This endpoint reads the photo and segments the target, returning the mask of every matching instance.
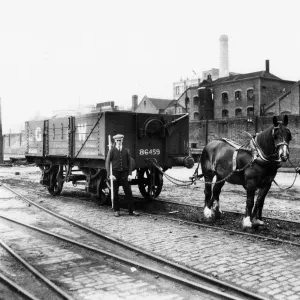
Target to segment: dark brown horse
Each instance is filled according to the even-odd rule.
[[[225,181],[234,184],[242,185],[245,189],[247,193],[247,199],[245,216],[243,222],[243,227],[247,228],[264,224],[262,220],[262,211],[265,198],[270,188],[280,166],[282,162],[286,161],[289,156],[289,143],[291,139],[291,133],[287,127],[288,121],[288,117],[284,115],[284,122],[278,121],[276,117],[273,117],[273,125],[251,139],[249,147],[245,148],[241,147],[236,147],[224,140],[215,140],[208,143],[202,152],[201,161],[202,173],[205,179],[205,201],[204,214],[205,218],[210,219],[214,216],[219,219],[221,212],[219,202],[219,196]],[[258,189],[258,194],[256,202],[254,207],[254,197]],[[214,184],[211,183],[216,175],[216,180]]]

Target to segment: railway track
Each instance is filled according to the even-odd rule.
[[[156,210],[148,214],[149,215],[161,216],[170,220],[178,220],[194,226],[199,226],[227,232],[230,234],[235,234],[262,240],[266,242],[279,243],[300,247],[300,222],[280,218],[268,217],[263,218],[267,226],[257,228],[249,229],[245,232],[241,227],[241,224],[244,214],[237,211],[223,210],[223,214],[222,219],[211,222],[207,222],[203,217],[201,209],[200,216],[197,221],[192,221],[186,220],[186,217],[181,214],[176,217],[176,207],[174,213],[170,215],[175,216],[171,218],[169,213],[165,213],[160,210]],[[46,197],[50,197],[47,192],[38,191],[37,193]],[[179,203],[168,201],[168,203],[177,207]],[[143,198],[135,197],[139,202],[145,202]],[[83,191],[81,199],[85,200],[89,199],[82,196],[86,194]],[[68,196],[62,195],[60,197],[68,198]],[[153,202],[159,202],[161,201],[153,200]],[[71,189],[68,193],[72,193]]]
[[[1,260],[0,264],[1,268],[0,275],[0,299],[8,299],[12,300],[27,299],[33,300],[46,299],[56,300],[65,299],[71,300],[71,297],[64,297],[64,294],[59,287],[52,283],[45,281],[45,277],[37,270],[25,261],[11,248],[0,238],[0,252]]]
[[[8,277],[0,273],[0,299],[4,299],[19,300],[27,299],[25,300],[39,300],[38,298],[33,295],[28,291],[8,278]]]
[[[43,234],[51,235],[53,237],[75,245],[78,247],[84,247],[87,251],[91,251],[98,254],[131,266],[139,270],[143,270],[156,276],[184,286],[203,294],[202,296],[209,294],[212,299],[267,299],[249,291],[221,281],[215,278],[211,277],[189,268],[148,252],[142,250],[129,244],[112,238],[108,235],[95,230],[56,213],[37,204],[35,200],[28,198],[5,185],[4,186],[9,190],[29,205],[34,206],[55,217],[67,222],[86,232],[80,236],[81,244],[71,239],[61,235],[50,233],[41,227],[41,222],[39,221],[39,227],[23,224],[22,223],[2,215],[0,217],[8,222],[13,222],[19,226],[25,226],[31,230],[39,231]],[[123,253],[122,258],[115,253]],[[84,235],[89,238],[83,239]],[[134,261],[129,258],[135,257]]]

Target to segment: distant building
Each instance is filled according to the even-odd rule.
[[[188,79],[188,77],[186,80],[182,80],[173,83],[173,97],[176,101],[189,87],[194,87],[199,86],[200,82],[201,82],[201,78]]]
[[[149,98],[145,95],[135,110],[135,112],[142,113],[164,114],[179,114],[184,113],[187,111],[183,107],[174,100],[163,99],[153,98]]]
[[[212,69],[205,71],[202,72],[202,77],[203,79],[207,79],[209,76],[210,74],[211,79],[214,80],[218,79],[219,77],[219,69],[213,68]]]

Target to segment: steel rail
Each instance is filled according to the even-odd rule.
[[[286,241],[281,239],[273,238],[268,237],[254,234],[245,232],[237,231],[229,229],[221,228],[216,226],[212,226],[195,222],[183,220],[178,218],[174,218],[168,217],[165,215],[160,215],[164,218],[173,221],[175,221],[195,226],[218,230],[235,234],[240,235],[248,236],[249,237],[258,238],[265,241],[267,240],[269,241],[273,241],[278,243],[282,243],[292,245],[298,247],[300,247],[300,243],[290,242],[292,241]],[[154,216],[152,214],[148,214],[144,213],[144,215]],[[159,216],[159,214],[155,214],[155,216]]]
[[[241,300],[242,298],[232,295],[221,292],[215,289],[211,288],[190,280],[184,279],[183,278],[154,268],[120,256],[104,250],[101,250],[97,248],[74,240],[48,231],[10,218],[0,215],[0,217],[6,220],[17,224],[48,235],[57,238],[61,240],[94,252],[101,255],[106,256],[121,262],[135,267],[138,269],[143,269],[143,270],[165,278],[193,288],[206,293],[209,293],[215,296],[220,296],[224,299],[233,300]],[[254,299],[267,299],[258,297],[260,298],[255,297]]]
[[[11,280],[6,276],[4,275],[0,272],[0,281],[4,282],[7,285],[14,291],[23,297],[30,300],[40,300],[40,299],[36,297],[19,285]]]
[[[209,228],[211,229],[223,231],[235,234],[249,236],[249,237],[258,238],[266,241],[267,240],[285,244],[292,245],[298,247],[300,247],[300,243],[293,242],[281,239],[264,236],[250,233],[233,230],[229,229],[221,228],[220,227],[203,224],[196,222],[179,219],[168,217],[164,214],[161,214],[164,218],[175,221],[179,220],[184,223],[197,226],[200,227]],[[300,221],[295,221],[269,217],[263,217],[264,220],[269,219],[269,220],[285,222],[289,223],[294,224],[300,225]],[[236,214],[243,215],[243,213],[235,211],[223,210],[221,211]],[[38,192],[36,193],[43,194],[49,196],[49,194],[45,192]],[[178,204],[177,202],[168,201],[168,203],[171,203]],[[147,215],[152,215],[154,214],[144,213],[142,214]],[[40,206],[38,205],[33,202],[32,204],[37,206],[38,207]],[[59,196],[62,197],[66,198],[69,196]],[[26,190],[30,190],[36,192],[36,191],[30,189],[26,189]],[[195,205],[187,204],[189,206],[193,206]],[[159,216],[159,214],[155,214],[155,216]],[[68,197],[73,200],[75,199],[70,197]],[[139,199],[141,198],[137,197],[135,197]],[[45,209],[45,208],[40,207],[40,208]],[[156,201],[158,200],[154,200],[152,201]]]
[[[285,222],[293,224],[297,224],[300,225],[300,221],[294,221],[286,219],[276,218],[269,216],[264,216],[263,219],[267,219],[269,220]],[[48,194],[50,193],[40,191],[36,191],[32,189],[26,188],[26,191],[30,191],[47,196],[52,196]],[[222,212],[226,212],[229,213],[242,215],[244,214],[243,212],[228,210],[223,210],[222,208]],[[86,199],[80,198],[73,198],[69,196],[59,195],[60,196],[56,196],[56,198],[59,197],[68,198],[74,200],[82,199],[82,200],[86,201]],[[144,198],[133,196],[136,199],[140,200],[144,200]],[[179,204],[184,205],[182,204],[177,202],[169,201],[166,202],[170,203]],[[185,205],[195,207],[200,207],[195,205],[190,204],[184,204]],[[24,187],[20,187],[18,188],[24,189]],[[155,199],[151,201],[159,201]],[[124,195],[120,195],[121,198]],[[162,201],[160,200],[160,202],[164,202]],[[71,192],[71,190],[68,191]]]
[[[48,279],[19,255],[10,247],[2,240],[0,238],[0,245],[5,249],[14,257],[19,261],[37,277],[44,282],[51,288],[55,291],[64,299],[71,300],[75,300],[74,298],[67,294],[56,285]]]
[[[265,219],[266,221],[266,219],[275,221],[279,221],[283,222],[292,223],[300,225],[300,221],[295,221],[289,220],[278,218],[271,217],[265,216],[262,218]],[[221,210],[224,212],[235,214],[244,215],[244,213],[236,211],[226,210]]]
[[[27,202],[36,207],[54,216],[78,227],[86,231],[111,242],[117,244],[130,250],[136,252],[156,261],[176,269],[182,272],[185,272],[201,280],[210,283],[208,284],[218,285],[232,292],[242,295],[248,299],[267,300],[267,298],[261,296],[239,287],[223,281],[217,279],[195,270],[179,264],[169,260],[157,255],[150,253],[139,248],[117,239],[109,236],[105,234],[90,227],[83,225],[72,220],[68,218],[54,212],[38,204],[13,190],[4,184],[3,186]],[[98,248],[94,250],[100,251]],[[137,262],[133,262],[134,265]],[[110,253],[107,254],[111,255]]]

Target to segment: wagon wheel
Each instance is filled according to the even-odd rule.
[[[59,173],[59,169],[60,168],[56,167],[52,169],[54,170],[49,171],[51,172],[49,176],[50,176],[50,186],[47,187],[48,191],[52,196],[56,196],[61,194],[63,188],[63,184],[64,182],[62,176],[63,176],[62,172],[57,176],[58,171]]]
[[[110,189],[108,185],[107,184],[106,175],[106,171],[105,174],[103,173],[100,178],[98,182],[98,196],[97,203],[102,206],[103,205],[108,204],[111,202],[110,199]]]
[[[141,193],[144,198],[148,200],[152,200],[158,197],[162,189],[163,183],[163,176],[160,172],[154,171],[153,175],[147,167],[146,169],[139,169],[138,172],[138,186]],[[152,183],[151,185],[151,181],[155,181]],[[151,177],[153,176],[153,180]]]
[[[55,180],[54,184],[52,186],[48,187],[47,188],[49,192],[52,196],[57,196],[61,194],[63,187],[63,183],[60,184]]]

